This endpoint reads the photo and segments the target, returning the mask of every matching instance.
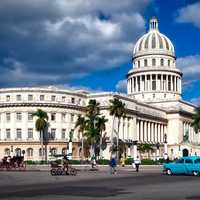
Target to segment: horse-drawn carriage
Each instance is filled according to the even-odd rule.
[[[52,176],[59,175],[69,175],[76,176],[77,174],[77,170],[71,166],[70,162],[68,162],[69,160],[67,162],[63,162],[63,155],[56,156],[54,155],[51,160],[51,168],[50,172]]]
[[[24,160],[24,157],[22,156],[12,156],[14,157],[8,156],[6,156],[1,160],[0,165],[0,170],[25,170],[26,168],[26,164]]]

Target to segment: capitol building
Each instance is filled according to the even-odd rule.
[[[35,128],[35,124],[36,118],[31,115],[40,108],[49,114],[49,124],[48,131],[51,136],[47,148],[48,152],[55,154],[63,154],[67,152],[69,141],[69,132],[75,128],[76,121],[79,115],[85,116],[85,109],[90,99],[95,99],[100,103],[101,113],[109,120],[106,124],[106,131],[108,138],[107,147],[103,152],[103,157],[109,160],[110,156],[111,134],[113,126],[113,117],[109,113],[110,99],[117,98],[126,104],[126,115],[121,119],[119,135],[120,140],[124,145],[124,155],[134,157],[138,154],[135,141],[139,144],[147,143],[155,146],[155,151],[150,152],[150,156],[153,160],[157,157],[161,158],[165,155],[172,159],[185,155],[200,155],[200,135],[195,133],[191,125],[192,121],[192,116],[195,110],[195,105],[185,101],[181,98],[182,90],[182,73],[176,65],[176,58],[174,46],[168,37],[160,33],[157,18],[151,18],[148,32],[141,37],[136,43],[133,52],[132,66],[127,75],[127,94],[123,94],[111,92],[101,92],[95,93],[82,90],[71,90],[61,89],[54,87],[34,87],[14,88],[0,89],[0,158],[11,153],[20,155],[25,151],[25,160],[41,160],[42,156],[39,135]],[[73,159],[80,159],[81,153],[81,136],[76,128],[73,137]],[[117,121],[113,128],[117,127]]]

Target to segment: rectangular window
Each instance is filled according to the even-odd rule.
[[[66,138],[66,129],[62,129],[62,131],[61,138],[64,139]]]
[[[11,119],[10,113],[6,113],[6,121],[10,121]]]
[[[62,113],[62,121],[65,122],[66,118],[66,114],[64,113]]]
[[[7,95],[6,97],[6,101],[9,102],[10,100],[10,95]]]
[[[75,98],[73,96],[71,99],[71,103],[75,104],[73,103],[75,103]]]
[[[51,113],[51,121],[55,121],[56,119],[56,113]]]
[[[40,95],[40,101],[44,101],[44,95]]]
[[[55,140],[56,130],[57,129],[52,128],[54,129],[51,129],[50,139],[53,140]]]
[[[16,95],[16,99],[17,101],[21,101],[21,95]]]
[[[33,137],[33,129],[32,128],[28,128],[28,139],[32,139]]]
[[[10,139],[10,129],[6,129],[6,139]]]
[[[56,100],[56,96],[51,96],[51,101],[55,101]]]
[[[28,113],[28,121],[33,121],[33,113]]]
[[[22,130],[21,129],[17,129],[16,132],[16,137],[17,139],[21,139],[22,137]]]
[[[66,101],[66,97],[64,96],[62,96],[62,101],[65,102]]]
[[[32,101],[33,99],[33,95],[28,95],[28,101]]]
[[[20,112],[16,113],[16,117],[17,121],[21,121],[22,119],[22,114],[23,113]]]
[[[69,121],[74,122],[74,114],[71,114],[71,120]]]

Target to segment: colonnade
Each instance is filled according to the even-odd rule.
[[[184,137],[187,133],[188,135],[188,141],[192,142],[196,143],[194,142],[199,142],[197,137],[198,137],[199,134],[196,134],[192,126],[191,127],[191,123],[186,121],[183,121],[183,135]]]
[[[150,121],[142,120],[138,119],[137,122],[137,139],[140,143],[141,142],[159,143],[163,143],[164,141],[164,135],[166,132],[166,125],[164,124]]]
[[[144,75],[140,75],[132,77],[128,79],[128,93],[131,94],[134,92],[153,91],[171,91],[181,93],[181,77],[177,75],[159,74],[146,74]]]

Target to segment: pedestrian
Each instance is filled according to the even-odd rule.
[[[115,157],[111,157],[110,164],[110,173],[112,174],[116,174],[116,161]]]
[[[136,171],[137,172],[139,172],[139,165],[141,164],[141,160],[139,159],[139,155],[138,157],[137,155],[136,160],[134,160]]]

